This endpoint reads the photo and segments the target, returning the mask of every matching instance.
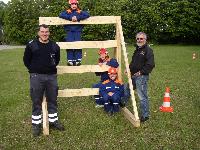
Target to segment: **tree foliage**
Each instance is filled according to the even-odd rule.
[[[181,42],[188,43],[198,43],[200,38],[200,1],[190,0],[159,0],[161,1],[154,0],[108,0],[79,0],[80,5],[83,10],[88,10],[91,16],[121,16],[125,39],[133,39],[136,33],[140,31],[146,32],[148,34],[151,41],[162,43],[177,43]],[[6,8],[6,12],[4,16],[4,25],[5,35],[8,42],[25,43],[36,35],[35,30],[38,24],[38,18],[41,16],[58,16],[60,12],[68,7],[68,1],[64,0],[16,0],[11,0],[11,1]],[[112,25],[85,25],[83,37],[86,40],[94,40],[113,39],[115,36],[115,27]],[[62,26],[51,26],[51,32],[52,36],[51,38],[57,41],[63,41],[65,34]],[[0,18],[1,16],[1,10],[0,12]]]
[[[4,17],[6,4],[4,2],[0,1],[0,44],[3,40],[3,19]]]

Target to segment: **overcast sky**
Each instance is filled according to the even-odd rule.
[[[8,2],[9,1],[11,0],[1,0],[0,1],[2,1],[7,4]]]

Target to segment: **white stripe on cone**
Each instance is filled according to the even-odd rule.
[[[166,107],[170,107],[170,102],[163,102],[163,105],[161,106]]]

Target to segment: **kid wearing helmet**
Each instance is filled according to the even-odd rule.
[[[99,90],[100,96],[104,97],[103,98],[104,106],[104,110],[108,113],[112,115],[113,113],[118,112],[119,112],[119,105],[121,101],[121,99],[124,95],[124,86],[122,82],[118,80],[118,78],[117,69],[113,67],[110,67],[108,71],[109,79],[105,81],[100,85]]]
[[[110,60],[107,49],[103,48],[101,48],[98,52],[99,56],[98,63],[100,66],[105,65],[112,66],[110,67],[118,68],[119,65],[116,59],[112,58]],[[107,71],[105,72],[101,72],[95,73],[97,76],[101,76],[101,82],[105,81],[105,80],[109,79],[108,72]]]
[[[112,58],[111,60],[109,57],[107,49],[103,48],[101,48],[98,52],[99,56],[98,63],[100,66],[105,65],[112,66],[110,67],[118,68],[119,65],[116,59]],[[110,79],[109,78],[108,72],[107,71],[105,72],[98,72],[94,73],[97,75],[95,76],[100,76],[100,80],[101,79],[99,83],[93,85],[93,88],[99,88],[103,81],[104,82],[106,80]],[[96,102],[96,106],[94,107],[103,107],[103,103],[104,104],[102,100],[102,97],[98,96],[100,95],[95,95],[94,97]]]
[[[98,55],[99,53],[98,64],[99,66],[106,65],[107,65],[107,64],[110,60],[107,49],[103,48],[101,48],[100,50],[99,48]],[[107,72],[96,72],[96,74],[95,72],[96,76],[100,76],[101,78],[101,82],[102,82],[108,79],[109,78]]]
[[[81,20],[83,20],[89,18],[89,14],[87,11],[83,11],[79,8],[77,0],[69,0],[69,3],[70,7],[66,10],[62,11],[59,16],[60,18],[68,20],[74,22],[78,22]],[[64,25],[65,33],[66,31],[67,35],[65,38],[65,41],[70,42],[77,41],[81,41],[81,33],[83,29],[84,26],[80,24],[75,24],[71,25]],[[70,66],[77,66],[81,65],[82,55],[82,49],[67,49],[67,55],[66,60],[67,58],[67,64]]]

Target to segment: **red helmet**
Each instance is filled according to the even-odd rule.
[[[101,48],[98,53],[100,54],[98,55],[104,54],[108,54],[108,52],[105,48]]]
[[[117,69],[113,67],[110,67],[108,70],[108,74],[117,74]]]
[[[75,3],[78,4],[78,0],[69,0],[69,4]]]

